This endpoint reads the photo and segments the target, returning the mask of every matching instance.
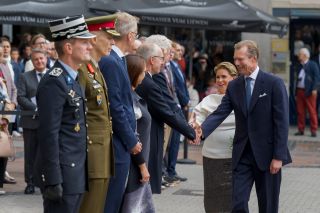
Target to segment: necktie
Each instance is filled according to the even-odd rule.
[[[125,55],[123,58],[122,56],[122,61],[124,65],[124,67],[127,71],[127,65]]]
[[[247,109],[249,109],[251,98],[252,94],[251,93],[252,89],[251,88],[251,82],[252,78],[250,77],[248,77],[244,80],[246,80],[246,97]]]
[[[39,79],[39,83],[44,74],[42,73],[38,73]]]

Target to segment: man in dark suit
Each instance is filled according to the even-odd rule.
[[[319,88],[320,74],[319,68],[314,61],[309,60],[310,56],[310,51],[306,48],[301,48],[298,54],[298,58],[300,62],[300,66],[298,68],[298,73],[296,85],[296,99],[298,119],[298,132],[294,135],[304,135],[306,110],[308,110],[310,119],[311,134],[312,138],[317,136],[318,122],[317,110],[316,106],[317,98],[317,89]]]
[[[106,200],[104,213],[114,213],[119,212],[125,190],[126,182],[131,161],[130,154],[135,154],[141,152],[141,143],[138,143],[136,132],[136,122],[133,107],[133,103],[131,93],[131,85],[129,79],[124,53],[130,51],[132,48],[137,35],[137,19],[129,14],[122,12],[117,14],[115,30],[120,33],[120,37],[114,38],[115,44],[112,48],[109,56],[102,57],[99,63],[100,69],[108,86],[108,95],[110,102],[110,109],[112,120],[113,138],[113,142],[115,154],[115,176],[110,179]]]
[[[43,195],[44,212],[58,212],[75,213],[79,211],[82,195],[87,188],[87,167],[86,163],[87,153],[87,134],[85,118],[85,102],[84,92],[77,80],[77,71],[81,63],[90,60],[90,51],[92,50],[91,39],[96,36],[89,32],[83,16],[73,16],[65,18],[51,21],[49,23],[52,36],[55,41],[55,45],[59,58],[54,65],[41,80],[39,84],[36,97],[38,108],[39,117],[38,138],[39,144],[35,163],[36,179],[37,183],[40,188]]]
[[[43,76],[46,72],[46,67],[47,59],[46,54],[43,50],[39,49],[32,50],[31,59],[34,66],[34,70],[21,74],[18,83],[17,87],[18,91],[17,100],[22,110],[29,111],[35,111],[35,115],[26,115],[21,117],[21,125],[23,129],[24,147],[24,156],[25,163],[24,167],[25,177],[25,181],[27,185],[25,189],[25,194],[34,194],[34,188],[33,167],[35,158],[38,141],[37,138],[37,130],[39,125],[38,116],[36,116],[37,106],[35,99],[38,84]]]
[[[248,205],[251,190],[254,182],[256,188],[259,208],[259,212],[274,213],[278,212],[281,177],[281,167],[291,162],[291,158],[287,147],[289,118],[288,102],[288,98],[284,82],[279,78],[263,71],[258,66],[259,51],[255,41],[246,40],[235,44],[234,61],[236,66],[241,76],[229,83],[226,93],[220,105],[203,123],[201,127],[197,128],[198,134],[202,134],[202,138],[205,138],[213,132],[231,112],[234,111],[236,123],[236,130],[233,142],[233,152],[232,156],[233,180],[232,212],[249,212]]]
[[[176,95],[178,99],[178,103],[184,115],[184,116],[188,115],[188,105],[190,100],[189,95],[187,88],[184,74],[181,69],[178,63],[182,57],[182,48],[178,43],[174,42],[172,44],[173,57],[170,62],[170,66],[172,71],[174,84]],[[176,164],[178,156],[180,141],[180,133],[175,130],[173,130],[169,146],[168,155],[168,164],[167,168],[168,176],[177,179],[181,181],[185,181],[188,179],[177,174],[176,169]]]
[[[161,49],[158,45],[146,41],[145,44],[141,45],[137,51],[137,54],[142,56],[146,61],[146,68],[147,72],[145,77],[141,84],[137,87],[136,91],[147,103],[149,111],[152,117],[150,140],[152,142],[150,145],[150,152],[148,169],[151,177],[150,181],[153,194],[154,193],[161,193],[162,167],[163,151],[164,129],[164,123],[175,129],[188,138],[188,139],[193,140],[197,137],[192,128],[188,124],[183,116],[179,111],[170,107],[169,99],[164,97],[162,88],[154,81],[152,76],[159,73],[164,61],[164,55]],[[167,85],[163,79],[164,85]]]

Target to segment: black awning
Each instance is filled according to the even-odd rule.
[[[22,25],[41,26],[48,27],[48,21],[54,19],[69,16],[82,14],[86,17],[90,17],[95,15],[88,10],[87,0],[36,0],[32,1],[14,0],[1,0],[0,7],[0,23],[5,24],[3,23],[9,24]]]
[[[122,0],[97,0],[89,2],[89,8],[95,11],[103,11],[107,12],[126,11],[139,17],[142,24],[169,26],[176,27],[195,28],[219,30],[224,30],[248,32],[260,32],[277,34],[281,36],[287,33],[287,24],[279,19],[262,11],[240,1],[234,0],[132,0],[128,1]]]

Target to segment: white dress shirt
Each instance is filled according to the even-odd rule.
[[[257,66],[255,70],[252,72],[250,76],[247,76],[251,78],[251,82],[250,80],[251,86],[251,95],[252,93],[254,88],[255,82],[257,78],[259,71],[259,66]]]

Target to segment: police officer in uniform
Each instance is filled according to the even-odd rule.
[[[87,144],[88,148],[88,173],[89,191],[85,192],[80,209],[80,213],[87,213],[95,212],[99,213],[104,211],[105,200],[107,192],[110,177],[114,175],[114,156],[112,142],[112,123],[110,114],[109,103],[106,84],[97,63],[102,56],[109,55],[111,48],[114,43],[113,36],[120,36],[120,34],[114,30],[116,15],[108,15],[86,19],[89,31],[97,37],[92,39],[93,49],[91,53],[91,60],[83,64],[78,71],[79,73],[79,82],[85,93],[88,111],[86,116],[86,120],[88,125],[88,140]]]
[[[36,173],[36,181],[41,190],[43,197],[44,212],[75,213],[79,211],[82,195],[87,188],[87,179],[86,158],[87,158],[85,109],[84,94],[77,80],[78,70],[80,64],[90,59],[90,52],[92,49],[90,39],[96,36],[89,32],[83,16],[73,16],[49,22],[51,32],[59,58],[54,65],[45,75],[41,80],[36,95],[38,107],[39,119],[39,126],[38,133],[39,145],[35,163]]]

